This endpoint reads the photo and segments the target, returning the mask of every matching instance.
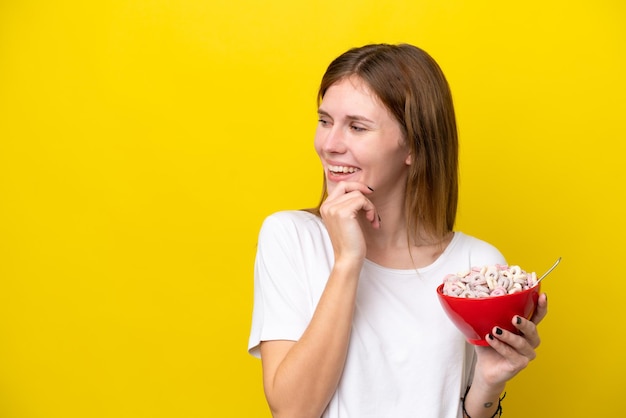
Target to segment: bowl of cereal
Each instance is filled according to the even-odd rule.
[[[539,296],[540,284],[535,273],[527,273],[518,266],[498,265],[491,265],[479,267],[473,267],[470,271],[447,275],[437,289],[439,300],[444,310],[453,323],[464,335],[470,344],[488,346],[485,337],[492,332],[495,326],[516,333],[520,333],[513,324],[514,316],[519,316],[530,319],[535,310]]]

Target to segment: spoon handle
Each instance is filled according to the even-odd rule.
[[[536,281],[539,282],[545,278],[553,269],[557,267],[561,260],[561,257],[559,257],[551,267]]]

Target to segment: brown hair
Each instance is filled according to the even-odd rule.
[[[329,66],[322,79],[318,95],[318,106],[330,86],[351,76],[356,76],[363,80],[399,123],[410,150],[412,160],[406,185],[405,208],[409,233],[417,233],[423,229],[431,238],[441,238],[453,229],[456,216],[458,196],[458,138],[452,97],[449,86],[441,69],[431,56],[419,48],[406,44],[393,45],[385,44],[375,44],[351,49],[336,58]],[[326,182],[324,181],[322,201],[326,198]]]

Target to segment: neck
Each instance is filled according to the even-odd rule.
[[[391,268],[408,269],[425,267],[431,264],[441,255],[452,239],[454,234],[450,232],[442,237],[434,237],[423,229],[411,233],[407,230],[406,219],[403,211],[386,209],[377,205],[381,218],[381,227],[377,229],[364,227],[368,259],[380,265]]]

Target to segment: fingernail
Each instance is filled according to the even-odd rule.
[[[375,190],[369,186],[367,186],[368,189],[373,192]]]
[[[491,340],[494,340],[494,338],[492,334],[488,334],[488,338]]]
[[[522,320],[520,316],[517,316],[516,319],[516,324],[518,324],[518,325],[522,323]]]
[[[495,332],[497,335],[501,335],[503,334],[503,330],[501,328],[497,327],[495,331]]]

